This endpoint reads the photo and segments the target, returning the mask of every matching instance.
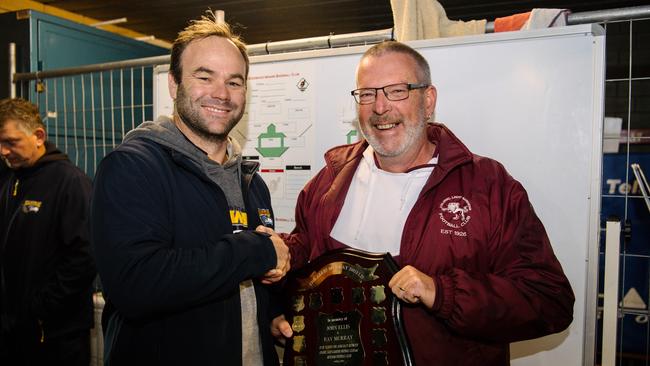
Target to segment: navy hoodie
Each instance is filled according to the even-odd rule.
[[[94,263],[90,250],[88,223],[91,180],[52,144],[47,141],[45,154],[33,166],[14,170],[3,170],[0,182],[0,274],[1,295],[0,309],[3,341],[21,342],[46,341],[75,331],[88,330],[93,326],[92,284],[96,274]]]

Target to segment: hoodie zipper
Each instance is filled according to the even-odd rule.
[[[41,319],[38,319],[38,322],[41,334],[40,341],[40,343],[44,343],[45,341],[45,335],[43,323]]]
[[[8,238],[10,230],[17,215],[20,209],[20,204],[13,213],[10,218],[7,225],[2,242],[0,242],[0,260],[4,261],[4,253]],[[6,298],[5,294],[6,292],[6,287],[4,271],[4,265],[0,265],[0,294],[2,301],[2,308],[7,309]],[[13,190],[7,192],[7,198],[5,209],[6,212],[8,207],[12,196],[15,197],[17,194],[17,189],[19,180],[17,177]],[[6,313],[3,311],[1,312],[2,322],[6,321],[5,317]],[[44,339],[44,335],[42,332],[42,339]]]
[[[0,244],[0,254],[3,254],[9,234],[10,230],[17,215],[20,209],[20,205],[19,204],[9,219],[4,235],[2,242]],[[8,193],[5,204],[5,212],[7,212],[9,207],[9,203],[12,199],[12,197],[16,197],[18,192],[19,180],[20,179],[16,178],[16,182],[14,183],[13,188],[10,192],[6,192]]]

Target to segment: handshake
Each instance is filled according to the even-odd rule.
[[[276,253],[277,260],[276,267],[265,273],[261,281],[263,284],[271,284],[279,281],[287,274],[290,269],[290,262],[291,258],[288,247],[273,229],[261,225],[256,228],[256,232],[264,233],[268,235],[272,242]]]

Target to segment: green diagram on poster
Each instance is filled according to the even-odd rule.
[[[357,130],[351,130],[346,134],[347,140],[347,144],[350,144],[357,141],[358,139],[356,138],[358,134]]]
[[[261,133],[258,137],[258,142],[256,150],[264,157],[281,157],[287,150],[289,148],[284,146],[284,140],[286,136],[283,132],[276,132],[276,126],[273,124],[269,124],[265,133]]]

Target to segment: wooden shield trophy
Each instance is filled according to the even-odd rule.
[[[304,267],[288,276],[286,286],[286,317],[294,332],[293,337],[287,341],[284,354],[283,365],[309,366],[350,365],[380,366],[385,365],[414,365],[412,355],[403,326],[400,303],[387,285],[399,268],[389,253],[379,254],[346,248],[327,252]]]

